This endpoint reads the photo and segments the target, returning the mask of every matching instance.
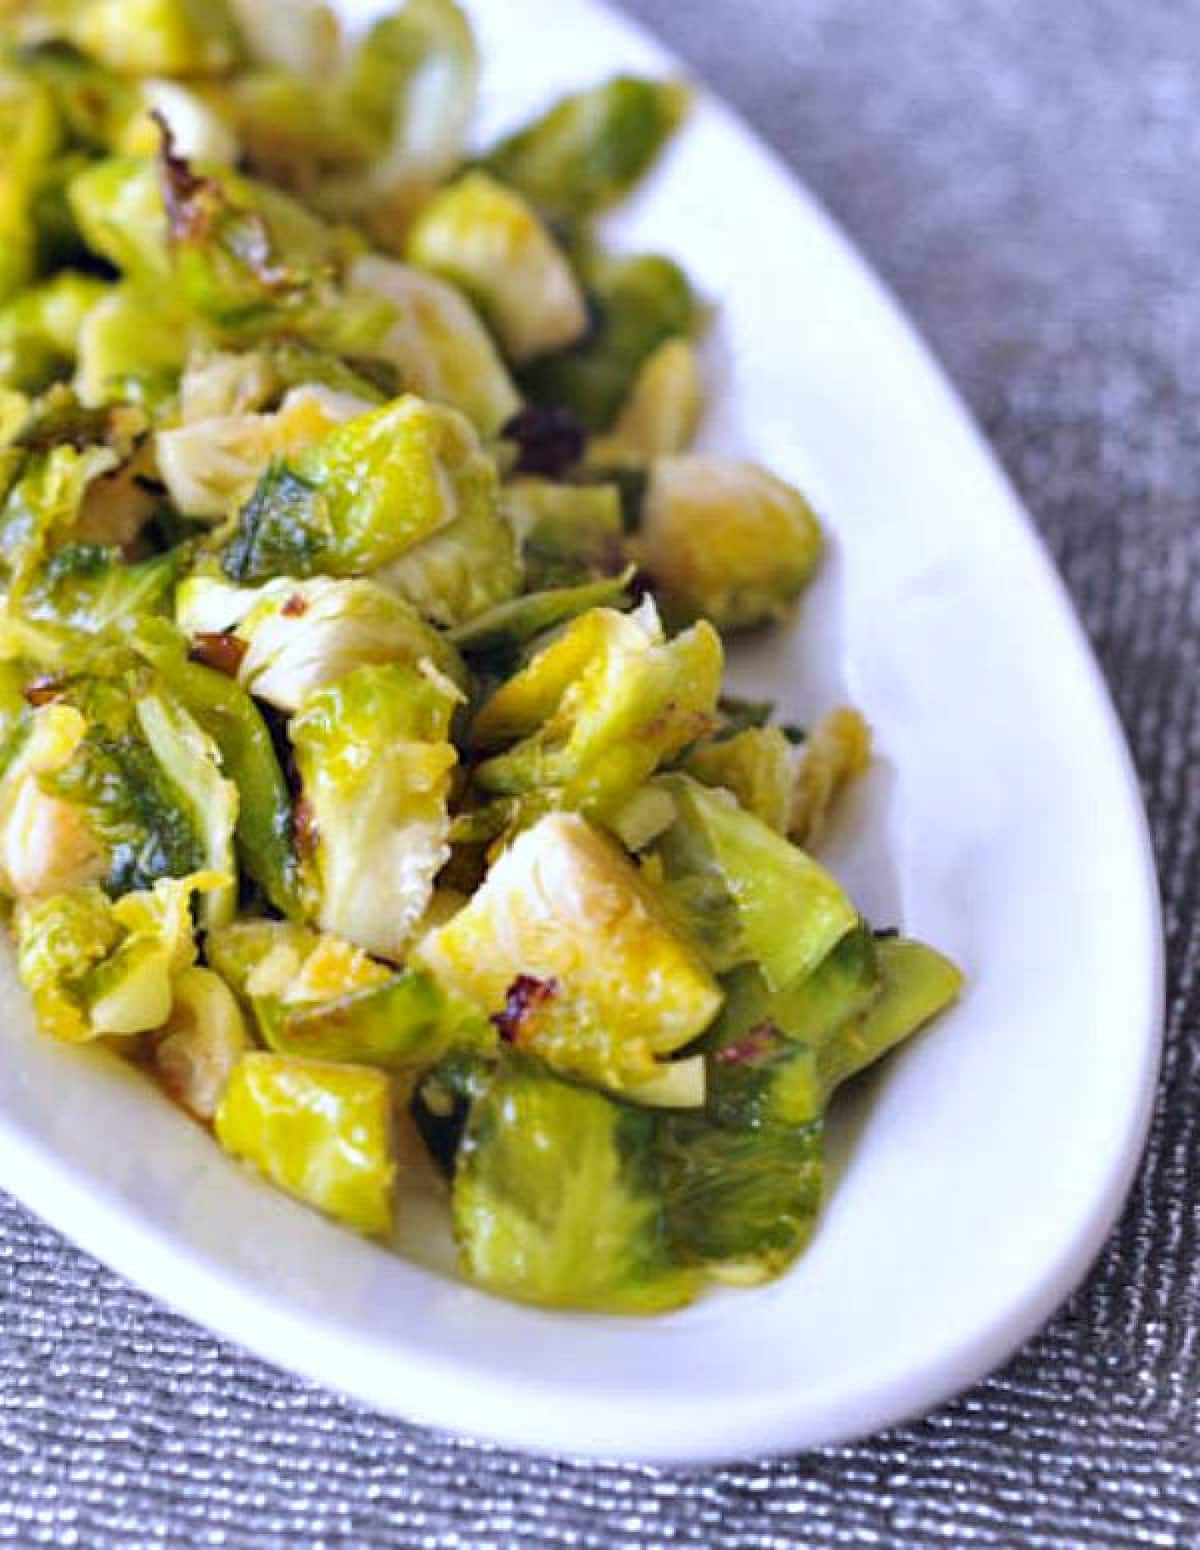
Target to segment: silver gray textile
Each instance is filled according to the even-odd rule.
[[[787,1460],[689,1472],[531,1460],[393,1423],[253,1361],[157,1307],[9,1203],[0,1204],[0,1540],[24,1545],[135,1546],[719,1546],[732,1550],[789,1545],[1194,1545],[1200,1542],[1200,1137],[1197,1132],[1200,776],[1197,665],[1200,649],[1200,287],[1200,6],[1173,0],[629,0],[629,6],[740,107],[830,206],[906,302],[973,406],[1053,547],[1113,686],[1143,777],[1167,899],[1170,1028],[1164,1079],[1149,1155],[1128,1210],[1090,1280],[1052,1325],[998,1376],[929,1419],[857,1446]]]

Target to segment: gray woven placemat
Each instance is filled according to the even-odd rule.
[[[1134,747],[1154,828],[1168,910],[1170,1021],[1164,1080],[1149,1155],[1123,1221],[1086,1286],[1047,1330],[998,1376],[931,1418],[861,1445],[788,1460],[690,1472],[529,1460],[389,1422],[251,1360],[160,1309],[11,1205],[0,1203],[0,1539],[22,1544],[310,1546],[677,1545],[751,1547],[800,1544],[1179,1545],[1200,1543],[1200,1221],[1189,1181],[1200,1176],[1196,1126],[1198,740],[1200,412],[1200,297],[1197,293],[1200,7],[1166,0],[715,0],[632,0],[631,6],[749,115],[825,199],[900,293],[963,388],[1053,546],[1102,660]]]

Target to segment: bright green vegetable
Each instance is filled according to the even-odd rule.
[[[734,735],[700,743],[688,756],[683,766],[687,773],[705,785],[723,788],[731,792],[742,807],[779,833],[787,834],[791,818],[795,777],[795,750],[779,727],[746,728]]]
[[[319,925],[382,957],[399,960],[431,899],[435,876],[449,856],[447,799],[457,754],[449,739],[449,723],[458,695],[452,684],[410,667],[394,664],[359,667],[338,682],[309,695],[290,724],[290,736],[313,831],[314,862],[320,885]]]
[[[669,338],[646,357],[639,368],[628,397],[608,434],[594,438],[589,449],[589,463],[595,467],[649,464],[655,458],[685,451],[694,437],[703,409],[703,389],[695,347],[687,338]]]
[[[688,940],[673,930],[654,895],[619,849],[577,815],[551,814],[520,835],[493,866],[485,882],[457,914],[421,941],[416,956],[446,987],[473,1000],[485,1013],[505,1015],[508,1037],[563,1070],[609,1086],[632,1088],[661,1074],[660,1059],[677,1051],[705,1028],[720,1006],[720,992]]]
[[[619,257],[595,253],[583,257],[581,271],[594,314],[588,334],[572,347],[538,361],[524,371],[520,383],[536,402],[569,407],[590,430],[603,431],[611,426],[632,392],[641,366],[666,341],[693,331],[697,310],[686,276],[674,261],[658,255]]]
[[[65,270],[49,281],[26,290],[0,310],[0,383],[30,392],[39,392],[52,382],[69,376],[75,359],[80,331],[88,314],[112,289],[104,282]]]
[[[133,402],[156,411],[167,403],[175,388],[187,354],[190,322],[168,291],[124,284],[111,289],[93,304],[79,326],[74,386],[83,405],[90,407]]]
[[[711,790],[681,775],[663,781],[676,803],[676,822],[656,844],[671,904],[705,948],[713,965],[722,970],[750,960],[758,965],[771,988],[780,989],[812,971],[857,921],[857,913],[835,880],[803,852],[741,808],[727,793]]]
[[[707,616],[722,629],[742,629],[781,617],[810,580],[821,554],[821,531],[814,513],[798,491],[753,463],[704,455],[691,454],[659,459],[653,464],[644,506],[639,549],[641,561],[659,586],[667,615],[680,619]]]
[[[237,529],[222,553],[222,567],[232,581],[254,583],[281,573],[301,577],[321,572],[338,575],[366,574],[397,559],[415,544],[466,514],[475,505],[494,501],[495,471],[468,422],[454,411],[407,396],[339,427],[315,445],[268,469],[239,517]]]
[[[719,687],[722,659],[717,635],[703,622],[667,643],[655,612],[648,602],[631,616],[600,608],[580,616],[492,696],[475,719],[471,733],[473,745],[487,751],[515,742],[515,746],[484,761],[475,772],[482,788],[500,794],[516,794],[545,787],[558,791],[562,805],[592,812],[610,810],[626,798],[661,764],[709,729]]]
[[[392,1223],[392,1187],[395,1171],[391,1131],[391,1096],[387,1077],[380,1071],[254,1050],[236,1065],[215,1116],[215,1135],[227,1152],[252,1162],[273,1184],[348,1226],[369,1235],[386,1235]]]
[[[0,507],[0,563],[15,583],[22,584],[30,579],[49,550],[67,540],[79,518],[87,489],[96,478],[117,468],[120,460],[108,447],[89,446],[80,451],[67,443],[27,456]]]
[[[111,630],[126,636],[141,618],[168,614],[182,557],[176,552],[168,552],[137,563],[123,563],[119,550],[91,544],[71,544],[56,551],[21,593],[19,607],[24,617],[69,627],[96,636]]]
[[[83,0],[72,15],[68,36],[85,54],[126,75],[190,75],[226,72],[237,58],[236,36],[223,0]]]
[[[538,636],[595,608],[618,606],[627,601],[627,590],[632,579],[632,569],[623,574],[573,587],[563,587],[528,593],[493,607],[452,631],[452,639],[467,654],[500,654],[506,661],[519,648]]]
[[[677,84],[649,81],[626,75],[614,77],[601,85],[562,98],[541,117],[502,141],[485,159],[485,165],[496,176],[524,194],[538,209],[558,220],[590,215],[616,202],[644,175],[683,115],[687,101],[686,90]]]
[[[410,234],[406,252],[411,262],[440,274],[461,287],[477,305],[497,335],[508,357],[519,364],[571,344],[587,331],[588,317],[583,295],[566,256],[537,215],[521,197],[481,172],[472,172],[438,194],[424,207]]]
[[[603,1312],[650,1313],[681,1305],[694,1295],[695,1277],[673,1263],[665,1243],[663,1199],[658,1177],[655,1121],[652,1116],[558,1079],[528,1057],[510,1056],[473,1105],[453,1184],[454,1226],[468,1273],[485,1287],[523,1301]]]

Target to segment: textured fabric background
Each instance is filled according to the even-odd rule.
[[[1197,1254],[1197,1015],[1198,654],[1200,302],[1193,276],[1200,228],[1200,6],[1162,0],[630,0],[630,7],[741,108],[821,195],[901,295],[963,389],[1055,550],[1111,682],[1143,775],[1168,905],[1170,1020],[1164,1081],[1148,1159],[1125,1217],[1084,1290],[1004,1372],[931,1418],[858,1446],[786,1460],[689,1473],[530,1460],[397,1425],[268,1369],[162,1311],[10,1204],[0,1205],[0,1540],[27,1545],[681,1546],[763,1547],[795,1544],[1180,1545],[1200,1543],[1200,1258]]]

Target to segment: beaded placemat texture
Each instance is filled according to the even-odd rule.
[[[1086,1284],[1041,1336],[991,1380],[930,1418],[850,1448],[690,1472],[528,1459],[395,1423],[265,1367],[159,1308],[10,1203],[0,1204],[0,1541],[85,1547],[217,1546],[719,1546],[726,1550],[792,1545],[1179,1546],[1200,1544],[1200,1261],[1197,1252],[1197,1028],[1200,584],[1197,453],[1200,448],[1200,7],[1171,0],[656,0],[629,0],[629,8],[744,111],[833,210],[906,304],[972,405],[1060,563],[1110,682],[1134,749],[1154,830],[1166,905],[1170,981],[1167,1055],[1149,1152],[1124,1218]]]

